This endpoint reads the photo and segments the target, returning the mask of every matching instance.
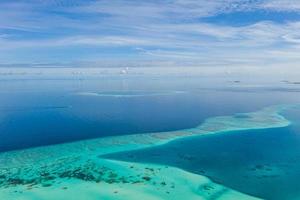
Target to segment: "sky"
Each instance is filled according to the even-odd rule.
[[[270,67],[275,66],[297,66],[300,62],[300,0],[149,0],[145,1],[137,0],[0,0],[0,65],[41,65],[84,66],[89,65],[102,67],[119,66],[193,66],[197,67],[240,66]]]

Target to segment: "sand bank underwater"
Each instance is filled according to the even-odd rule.
[[[189,173],[173,167],[148,164],[141,164],[113,161],[102,158],[103,155],[111,153],[134,150],[163,144],[176,139],[236,130],[261,129],[287,126],[291,123],[279,113],[292,106],[286,105],[268,107],[256,112],[238,114],[231,116],[216,117],[208,119],[202,124],[196,128],[169,132],[141,134],[100,138],[96,139],[29,149],[2,153],[0,155],[0,199],[15,200],[39,199],[44,200],[69,198],[74,200],[85,199],[179,199],[187,198],[192,199],[256,199],[212,182],[208,178],[198,175]]]

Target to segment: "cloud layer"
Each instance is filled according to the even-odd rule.
[[[9,63],[34,63],[38,62],[47,63],[74,63],[96,62],[101,66],[101,62],[124,63],[138,66],[147,64],[181,66],[267,66],[282,65],[297,66],[299,62],[300,34],[300,2],[291,0],[216,0],[212,1],[202,0],[169,0],[165,1],[155,0],[146,1],[130,0],[116,0],[112,1],[102,0],[20,0],[12,2],[7,0],[2,0],[0,5],[0,59],[2,64]]]

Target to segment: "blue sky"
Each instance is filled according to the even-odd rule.
[[[96,66],[117,66],[121,65],[134,66],[238,66],[298,66],[300,55],[300,1],[296,0],[159,0],[141,1],[135,0],[6,0],[0,0],[0,64],[12,64],[16,63],[31,64],[49,64],[54,63],[58,65],[87,65],[92,64]]]

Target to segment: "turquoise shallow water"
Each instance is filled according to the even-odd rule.
[[[272,128],[270,129],[228,132],[220,134],[205,136],[199,136],[191,138],[177,140],[161,146],[116,154],[105,156],[109,158],[133,162],[153,163],[174,166],[191,172],[209,177],[214,181],[241,192],[265,199],[285,200],[300,199],[300,187],[299,183],[300,177],[300,109],[294,109],[284,113],[284,116],[293,122],[290,126],[283,128]]]

